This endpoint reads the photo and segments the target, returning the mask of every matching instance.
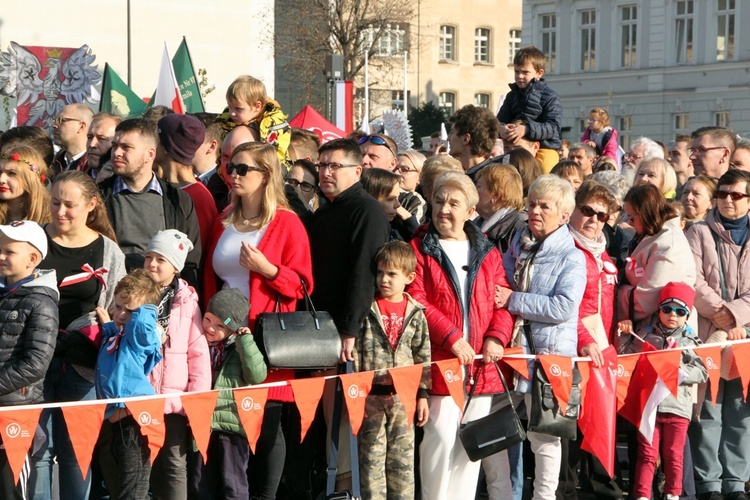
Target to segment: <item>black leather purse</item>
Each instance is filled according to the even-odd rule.
[[[340,336],[333,319],[328,312],[316,311],[303,281],[302,282],[307,310],[303,311],[281,313],[280,299],[277,294],[275,312],[259,314],[255,327],[254,336],[260,350],[269,368],[298,369],[326,369],[336,367],[340,358],[342,347]]]
[[[508,405],[482,418],[459,425],[459,437],[470,460],[475,462],[499,452],[525,440],[526,433],[517,414],[509,393],[509,388],[497,362],[494,364],[500,376],[501,381],[505,389],[504,394],[507,399]],[[476,387],[476,382],[472,387],[463,412],[465,412],[470,402]],[[484,365],[480,367],[480,372],[484,369]]]

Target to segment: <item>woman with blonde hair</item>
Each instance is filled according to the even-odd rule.
[[[645,184],[651,184],[657,187],[667,200],[673,200],[676,195],[677,180],[675,171],[669,162],[661,158],[653,158],[644,159],[638,166],[635,176],[634,186]]]
[[[45,186],[47,179],[48,168],[42,157],[32,148],[21,145],[6,147],[0,154],[0,224],[5,225],[14,221],[29,220],[42,224],[50,221],[49,202],[49,193]]]
[[[249,301],[248,325],[253,331],[259,314],[273,312],[278,301],[281,312],[294,312],[298,300],[304,298],[303,283],[312,293],[313,280],[309,239],[300,218],[289,209],[284,192],[281,167],[276,149],[273,145],[261,143],[245,143],[236,148],[226,169],[231,181],[232,201],[223,218],[216,221],[209,242],[204,274],[204,305],[221,288],[239,288]],[[290,385],[270,388],[264,415],[263,427],[252,460],[253,497],[275,498],[285,460],[285,444],[281,426],[282,403],[294,402]],[[266,382],[294,379],[293,370],[269,370]]]
[[[610,124],[610,118],[608,113],[604,108],[596,107],[591,110],[588,119],[588,126],[581,137],[581,141],[588,144],[596,149],[598,156],[605,156],[614,160],[619,166],[618,149],[618,132]]]

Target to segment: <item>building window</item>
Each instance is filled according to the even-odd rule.
[[[690,130],[689,113],[675,113],[674,116],[674,128],[676,132],[682,132]]]
[[[547,57],[548,63],[547,65],[548,71],[553,72],[556,70],[556,36],[557,32],[556,27],[556,14],[541,14],[541,49]]]
[[[586,118],[584,119],[578,119],[578,124],[579,134],[582,135],[588,127],[588,119]]]
[[[404,102],[403,98],[404,94],[403,90],[391,90],[391,109],[395,110],[399,110],[404,111]]]
[[[509,65],[513,65],[514,58],[517,52],[520,48],[521,42],[521,29],[512,29],[509,33]]]
[[[596,65],[596,11],[592,9],[580,11],[581,54],[580,65],[580,69],[586,71],[594,70]]]
[[[489,108],[490,106],[490,94],[484,93],[475,93],[474,96],[474,105],[478,107]]]
[[[717,33],[716,46],[717,52],[716,59],[720,61],[723,60],[730,60],[734,59],[735,37],[735,0],[718,0],[717,19]]]
[[[366,28],[362,33],[364,48],[366,50],[371,47],[373,52],[373,56],[386,57],[402,56],[406,48],[405,42],[406,38],[406,30],[397,24],[387,24],[384,28],[370,27]]]
[[[693,61],[693,33],[694,11],[694,0],[678,0],[676,4],[677,11],[675,21],[675,47],[676,63],[689,63]]]
[[[439,94],[439,106],[444,113],[449,117],[455,113],[456,94],[452,92],[443,92]]]
[[[717,111],[714,115],[714,121],[716,126],[722,127],[726,127],[726,128],[730,127],[731,119],[731,111]]]
[[[439,59],[446,61],[455,61],[456,48],[455,43],[456,40],[455,35],[456,28],[454,26],[442,25],[440,28],[440,35],[439,40],[440,50]]]
[[[628,151],[630,147],[632,127],[632,116],[621,116],[618,121],[618,130],[619,134],[620,146],[626,151]]]
[[[636,67],[637,63],[637,5],[630,5],[628,6],[623,6],[621,10],[621,31],[622,38],[621,63],[622,67]]]
[[[477,28],[475,31],[475,62],[486,63],[490,63],[490,30],[486,28]]]

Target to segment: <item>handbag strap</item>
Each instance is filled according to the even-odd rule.
[[[729,300],[726,287],[725,277],[723,269],[723,263],[721,255],[719,236],[713,231],[709,227],[709,231],[713,238],[715,243],[718,261],[718,267],[720,286],[721,293],[722,299],[726,302],[730,301]]]
[[[515,407],[510,396],[510,389],[503,374],[498,362],[496,360],[494,364],[497,370],[502,384],[504,389],[503,393],[507,399],[509,405],[515,412]],[[478,378],[485,366],[486,365],[482,364],[477,371],[475,381],[472,385],[470,390],[468,399],[465,404],[464,411],[464,415],[472,398],[477,385]]]
[[[530,326],[525,318],[523,321],[523,330],[526,337],[529,348],[531,354],[536,355],[536,351],[531,332]]]

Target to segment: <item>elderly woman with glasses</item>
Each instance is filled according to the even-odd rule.
[[[297,300],[304,297],[303,280],[310,292],[313,286],[311,256],[308,236],[298,216],[290,210],[285,197],[280,163],[275,146],[262,143],[245,143],[235,149],[226,170],[231,180],[232,201],[229,207],[214,225],[207,251],[204,276],[204,305],[221,288],[237,288],[248,298],[250,305],[247,324],[253,329],[259,314],[274,311],[277,303],[283,313],[296,310]],[[263,498],[275,498],[285,459],[285,444],[281,426],[281,404],[294,402],[289,385],[270,388],[265,409],[263,425],[255,455],[253,495]],[[268,370],[267,382],[294,379],[293,370]],[[247,485],[241,485],[237,495],[248,496]]]
[[[698,336],[706,343],[728,340],[738,340],[747,338],[747,327],[750,323],[750,247],[747,243],[750,230],[748,215],[750,208],[750,173],[732,168],[719,178],[716,193],[716,206],[709,211],[704,221],[693,224],[687,234],[697,271],[695,307],[698,313]],[[696,487],[699,494],[722,493],[728,498],[742,498],[734,492],[744,492],[744,483],[750,472],[750,409],[744,401],[742,381],[730,373],[719,381],[718,400],[715,406],[709,400],[699,401],[700,421],[691,427],[690,434],[696,477]]]

